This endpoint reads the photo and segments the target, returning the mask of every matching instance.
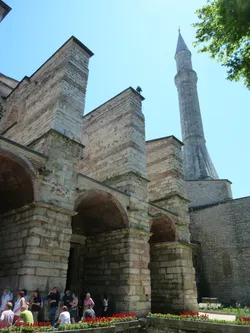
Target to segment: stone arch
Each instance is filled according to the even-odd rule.
[[[18,270],[21,265],[20,260],[20,254],[25,255],[24,239],[27,235],[28,226],[32,215],[28,212],[26,205],[34,201],[34,182],[35,172],[29,161],[21,156],[7,149],[0,147],[0,227],[1,231],[0,240],[0,265],[1,269],[0,286],[1,288],[8,284],[13,290],[17,289],[19,278]],[[23,233],[24,229],[26,233]]]
[[[126,213],[124,209],[120,203],[111,193],[99,190],[88,190],[80,194],[75,203],[75,209],[78,213],[72,220],[72,233],[79,233],[85,236],[93,235],[104,232],[121,229],[128,227],[128,218]]]
[[[3,156],[7,157],[19,164],[27,170],[27,172],[33,180],[36,176],[36,172],[31,162],[24,156],[16,152],[14,152],[6,147],[0,147],[0,157]]]
[[[98,307],[101,302],[101,297],[104,292],[108,294],[110,301],[110,311],[119,311],[124,304],[121,299],[121,295],[117,295],[117,291],[120,286],[122,291],[127,290],[127,282],[122,278],[123,270],[119,265],[127,260],[128,250],[128,233],[127,229],[129,224],[127,215],[121,204],[114,195],[104,190],[97,190],[93,189],[81,192],[75,202],[75,210],[78,214],[72,218],[72,235],[71,239],[67,278],[67,288],[73,289],[80,293],[84,290],[88,290],[93,297],[96,303],[95,308],[97,315],[103,315]]]
[[[34,191],[33,180],[35,176],[35,172],[31,165],[25,159],[14,153],[0,148],[0,203],[1,201],[0,210],[0,215],[14,209],[20,208],[26,204],[32,202],[34,199]]]
[[[152,234],[151,239],[150,237],[149,243],[150,243],[172,242],[177,240],[177,234],[175,224],[168,216],[164,215],[158,215],[160,216],[153,217],[151,218],[150,223],[150,231]]]

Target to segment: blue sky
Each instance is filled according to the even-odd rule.
[[[143,104],[143,110],[146,120],[146,138],[151,139],[173,134],[181,140],[178,100],[174,79],[176,68],[174,57],[179,27],[185,40],[193,55],[193,66],[198,75],[198,90],[205,134],[209,151],[220,178],[227,178],[233,182],[234,198],[250,195],[250,178],[248,174],[250,161],[248,143],[250,139],[249,125],[250,121],[249,102],[249,91],[240,83],[233,83],[225,80],[226,72],[224,68],[206,54],[199,54],[192,46],[196,30],[190,25],[196,21],[195,10],[205,4],[205,0],[93,0],[5,0],[13,9],[0,25],[1,46],[0,59],[0,71],[20,81],[25,75],[30,75],[73,34],[95,53],[90,62],[90,71],[86,102],[85,114],[129,86],[136,87],[141,86],[143,90],[142,94],[146,98]]]

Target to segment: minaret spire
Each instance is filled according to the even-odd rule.
[[[179,26],[178,33],[179,33],[178,38],[176,50],[176,54],[177,53],[182,50],[186,50],[190,51],[189,50],[182,36],[180,31],[180,27]]]
[[[184,144],[183,152],[184,164],[184,175],[186,180],[211,179],[219,178],[207,150],[200,110],[197,88],[197,77],[196,73],[192,68],[191,54],[179,30],[179,32],[175,57],[177,68],[177,73],[175,77],[175,82],[178,92],[180,114],[182,133],[182,140]]]

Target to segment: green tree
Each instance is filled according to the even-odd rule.
[[[199,52],[208,52],[212,58],[217,59],[220,63],[227,68],[227,79],[237,81],[242,80],[246,87],[250,90],[250,0],[207,0],[207,4],[196,11],[199,21],[193,25],[197,30],[194,45],[200,47]]]

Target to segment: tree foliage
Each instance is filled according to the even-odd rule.
[[[248,89],[250,89],[250,0],[207,0],[207,4],[200,9],[196,11],[199,21],[193,25],[196,29],[196,36],[194,44],[196,46],[200,46],[199,52],[209,52],[211,57],[216,59],[224,65],[227,69],[227,79],[237,81],[242,80]]]

